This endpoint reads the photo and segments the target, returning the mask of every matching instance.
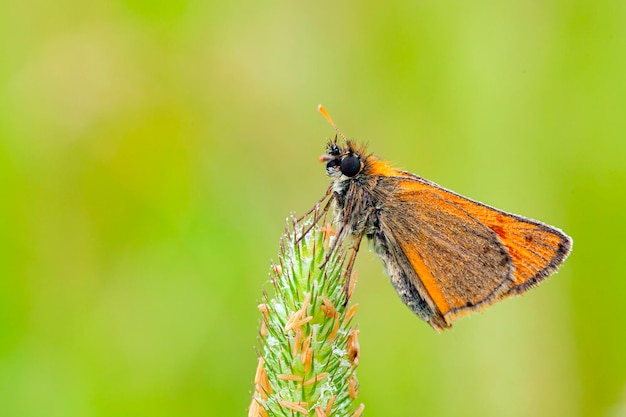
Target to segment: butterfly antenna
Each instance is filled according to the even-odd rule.
[[[339,135],[343,138],[343,140],[347,142],[347,139],[344,134],[340,131],[336,125],[323,105],[319,104],[321,105],[318,105],[318,110],[322,115],[331,125]]]

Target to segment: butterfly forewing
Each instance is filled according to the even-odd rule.
[[[402,172],[400,176],[381,177],[377,185],[390,191],[388,201],[393,201],[380,216],[385,229],[392,233],[411,265],[419,282],[416,287],[425,290],[424,298],[430,298],[447,322],[453,319],[491,304],[503,298],[522,292],[528,287],[538,282],[557,268],[569,251],[571,244],[570,239],[559,230],[535,221],[501,211],[468,199],[421,178]]]

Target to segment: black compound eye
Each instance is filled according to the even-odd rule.
[[[341,160],[340,171],[341,169],[342,174],[348,177],[352,177],[356,175],[360,172],[361,168],[361,163],[358,157],[352,155],[348,155]]]

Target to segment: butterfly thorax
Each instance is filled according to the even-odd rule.
[[[372,154],[367,154],[364,146],[357,147],[353,142],[347,141],[345,146],[340,146],[334,141],[329,143],[326,154],[321,159],[326,162],[326,173],[333,179],[331,187],[339,226],[346,227],[350,234],[354,235],[371,237],[377,225],[377,215],[384,205],[386,198],[386,194],[382,193],[378,183],[381,177],[386,173],[393,170],[387,163],[380,161],[378,157]]]

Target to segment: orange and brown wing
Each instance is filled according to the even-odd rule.
[[[501,211],[461,196],[411,174],[399,172],[401,176],[381,178],[379,185],[389,193],[388,203],[380,214],[381,227],[393,237],[414,272],[415,286],[431,307],[436,307],[447,326],[453,319],[480,309],[506,297],[524,292],[556,270],[566,257],[571,248],[571,239],[561,231],[539,222]]]

